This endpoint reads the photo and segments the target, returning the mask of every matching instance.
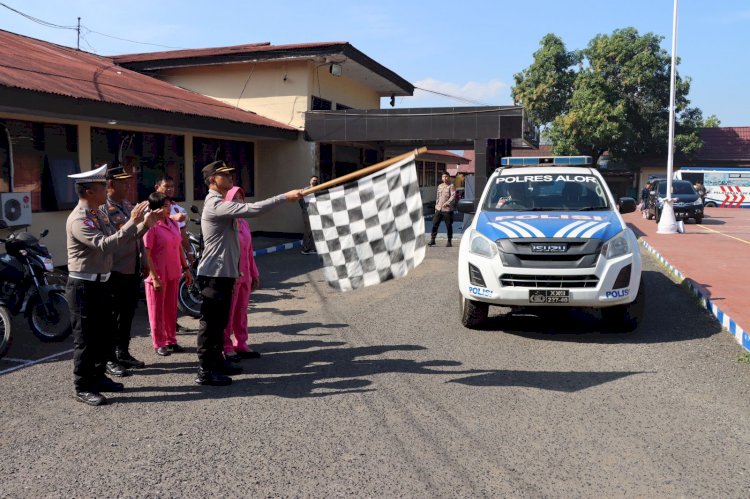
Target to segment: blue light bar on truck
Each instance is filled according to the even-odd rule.
[[[592,156],[553,156],[551,157],[505,157],[501,158],[501,167],[530,166],[584,166],[592,164]]]

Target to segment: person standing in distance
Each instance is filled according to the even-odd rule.
[[[223,341],[231,306],[234,283],[239,274],[240,243],[234,219],[255,217],[281,204],[301,200],[303,189],[293,190],[256,203],[246,203],[223,200],[227,193],[234,185],[232,175],[233,169],[220,160],[204,166],[201,172],[209,190],[205,199],[201,219],[201,226],[204,242],[204,249],[197,273],[197,280],[203,298],[197,340],[197,350],[199,366],[195,382],[200,385],[222,386],[232,384],[229,375],[242,373],[242,368],[233,365],[223,357]]]
[[[456,189],[447,173],[442,173],[442,183],[437,187],[437,191],[435,209],[435,213],[433,217],[431,239],[428,245],[434,246],[440,222],[444,221],[446,225],[448,241],[446,246],[451,248],[452,244],[453,228],[452,229],[453,218],[453,212],[456,199]]]
[[[106,374],[119,377],[127,375],[126,368],[142,368],[145,364],[131,355],[129,351],[132,323],[137,305],[139,293],[140,266],[138,238],[123,241],[114,251],[111,276],[109,280],[112,293],[112,301],[114,329],[114,351],[112,357],[106,364]],[[123,167],[119,166],[108,170],[106,174],[107,180],[107,200],[100,208],[102,218],[108,222],[112,233],[117,232],[130,218],[134,205],[127,199],[131,175],[126,172]]]
[[[306,255],[309,254],[317,254],[314,243],[307,209],[307,202],[303,199],[298,200],[303,214],[304,230],[301,253]],[[314,175],[310,178],[309,187],[317,186],[319,182],[319,177]]]
[[[66,297],[70,311],[74,340],[74,384],[76,400],[89,405],[98,406],[107,403],[102,391],[118,392],[124,389],[123,384],[114,382],[105,375],[105,364],[109,359],[113,341],[107,334],[106,326],[112,323],[112,296],[109,280],[112,268],[114,251],[122,244],[137,238],[156,222],[161,213],[153,212],[144,217],[147,203],[140,203],[133,208],[129,218],[116,232],[102,216],[99,207],[106,203],[106,165],[91,171],[68,176],[75,180],[79,202],[67,219],[66,230],[69,277],[66,286]]]

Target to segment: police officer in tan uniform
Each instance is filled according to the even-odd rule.
[[[158,210],[143,218],[148,203],[141,203],[134,207],[129,220],[116,232],[100,214],[99,207],[106,202],[106,165],[94,170],[68,176],[75,180],[79,202],[67,219],[66,228],[69,278],[66,287],[66,298],[69,304],[74,340],[74,376],[75,398],[80,402],[95,406],[106,404],[106,398],[101,395],[102,391],[123,391],[123,385],[113,381],[105,375],[105,364],[113,348],[110,335],[112,319],[112,299],[109,280],[113,261],[113,253],[121,244],[131,241],[153,224],[161,215]]]
[[[140,272],[139,239],[132,239],[119,245],[113,254],[112,272],[109,281],[113,296],[114,350],[106,366],[107,375],[122,376],[127,375],[127,368],[142,368],[145,364],[131,355],[129,349],[132,323],[139,296]],[[107,196],[106,203],[100,207],[102,218],[109,222],[112,234],[121,229],[130,218],[134,205],[127,199],[131,175],[126,172],[122,166],[107,169]]]

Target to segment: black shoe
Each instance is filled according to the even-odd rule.
[[[449,240],[446,245],[446,247],[452,247],[452,242]]]
[[[97,381],[97,388],[99,392],[121,392],[124,390],[124,386],[122,383],[116,382],[105,376]]]
[[[237,366],[226,360],[217,370],[218,373],[229,376],[234,375],[240,374],[243,372],[243,368],[241,366]]]
[[[197,375],[195,379],[195,383],[200,385],[219,386],[226,386],[231,384],[233,382],[231,378],[222,374],[215,372],[199,369]]]
[[[126,377],[130,375],[126,368],[118,363],[113,361],[107,361],[105,369],[106,374],[117,377]]]
[[[241,359],[256,359],[261,357],[261,356],[260,352],[254,351],[250,350],[252,351],[237,351],[235,355],[235,356],[240,358]]]
[[[175,353],[181,353],[185,351],[183,347],[177,344],[171,344],[173,345],[168,345],[167,348],[170,352]]]
[[[77,391],[73,397],[80,402],[84,403],[91,406],[98,406],[106,404],[107,400],[104,396],[97,392]]]
[[[435,244],[436,244],[434,239],[432,239],[428,244],[428,246],[435,246]]]
[[[225,360],[233,363],[237,363],[241,361],[242,359],[238,354],[234,354],[228,355],[225,354],[224,359],[225,357]]]
[[[121,365],[127,368],[141,368],[145,367],[145,363],[135,358],[127,351],[118,351],[116,354],[117,362]]]
[[[165,357],[171,355],[171,350],[170,352],[169,347],[160,347],[156,349],[155,350],[157,355]]]

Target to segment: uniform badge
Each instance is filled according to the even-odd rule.
[[[88,227],[92,229],[96,228],[94,222],[90,219],[86,218],[84,219],[83,220],[83,224]]]

